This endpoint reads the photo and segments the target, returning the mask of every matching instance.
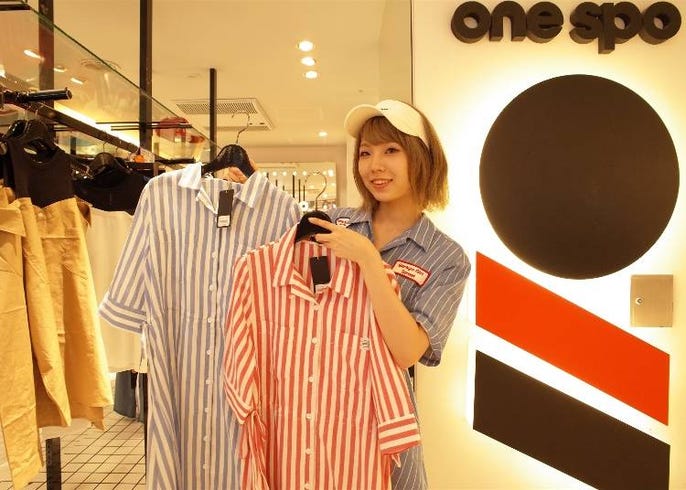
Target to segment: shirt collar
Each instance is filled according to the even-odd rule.
[[[294,294],[312,300],[314,295],[310,286],[304,283],[296,271],[292,261],[295,247],[296,224],[277,241],[273,249],[272,262],[274,273],[272,283],[273,287],[283,287],[290,286]],[[352,290],[353,280],[356,274],[355,265],[352,261],[338,257],[321,245],[322,250],[329,258],[329,264],[331,275],[329,286],[333,291],[346,297],[350,296]]]
[[[270,183],[261,172],[255,172],[242,184],[234,182],[229,182],[230,188],[234,189],[234,198],[240,200],[252,209],[260,195],[262,195],[266,185]],[[202,163],[188,165],[180,171],[179,186],[185,188],[194,190],[199,193],[203,190],[202,183],[203,177],[201,173]]]
[[[422,213],[419,219],[415,224],[385,246],[384,249],[391,248],[404,241],[411,240],[421,247],[425,251],[429,248],[433,238],[437,230],[435,226],[425,213]],[[371,233],[372,227],[372,219],[371,212],[363,209],[354,209],[349,217],[348,226],[355,224],[366,224]]]

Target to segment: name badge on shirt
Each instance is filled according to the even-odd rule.
[[[417,265],[401,260],[397,260],[393,266],[392,270],[397,276],[401,276],[411,280],[421,287],[426,283],[430,275],[430,272],[425,270]]]
[[[233,189],[219,191],[219,201],[217,211],[217,227],[220,228],[229,227],[231,223],[232,206],[234,193]]]
[[[348,217],[340,217],[336,219],[335,224],[339,226],[348,227],[350,220],[350,218]]]

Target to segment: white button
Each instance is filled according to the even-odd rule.
[[[309,448],[306,448],[305,450],[305,454],[310,455],[312,452],[313,451]]]
[[[214,291],[215,287],[214,285],[210,285],[209,288],[210,291]]]
[[[214,321],[214,319],[212,318],[208,318],[208,323],[213,323]]]
[[[212,252],[211,256],[212,258],[216,258],[217,256],[217,252],[215,251],[216,252]]]
[[[206,442],[210,439],[209,438],[208,436],[204,436],[203,439],[204,442]]]
[[[210,411],[209,407],[207,407],[204,409],[205,413],[209,413],[209,409]]]
[[[208,349],[206,352],[206,353],[208,356],[211,355],[211,350]]]
[[[203,464],[203,470],[207,470],[208,469],[208,465],[207,464]]]
[[[316,311],[320,310],[319,309],[319,305],[314,305],[313,309]]]
[[[311,341],[312,344],[316,344],[318,343],[318,339],[315,337],[316,338],[312,338]]]
[[[309,383],[313,383],[314,379],[314,378],[315,377],[312,376],[308,377],[308,381]]]
[[[308,413],[305,416],[305,417],[307,420],[311,420],[312,418],[312,414]]]
[[[207,385],[211,384],[212,380],[211,382],[211,379],[207,379],[206,382]]]
[[[304,486],[305,489],[309,489],[310,488],[310,484],[309,483],[305,483]]]

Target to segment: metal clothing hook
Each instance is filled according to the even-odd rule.
[[[236,114],[242,113],[246,114],[247,118],[246,127],[242,128],[237,132],[236,137],[235,144],[238,144],[240,134],[244,131],[248,129],[250,125],[250,113],[247,111],[238,111],[231,114],[232,119]]]
[[[314,200],[314,209],[318,211],[318,200],[321,195],[325,192],[328,184],[328,180],[325,174],[321,172],[317,171],[316,171],[311,174],[308,175],[305,180],[305,189],[307,189],[307,183],[310,177],[314,175],[318,175],[324,178],[324,184],[321,190],[317,195]]]

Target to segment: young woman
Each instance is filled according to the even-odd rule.
[[[438,230],[425,214],[425,210],[444,208],[447,202],[447,161],[435,131],[425,116],[414,107],[396,100],[385,100],[375,105],[360,105],[350,110],[345,120],[345,128],[356,140],[353,174],[357,187],[363,198],[363,205],[359,209],[339,208],[329,212],[333,223],[311,217],[310,222],[332,231],[315,235],[315,239],[333,251],[336,255],[352,260],[360,266],[383,337],[399,367],[408,368],[419,361],[428,366],[439,365],[442,351],[453,323],[470,269],[470,263],[460,245]],[[420,490],[428,488],[421,446],[401,453],[401,466],[394,469],[392,477],[394,490]],[[392,266],[401,288],[401,299],[396,295],[384,271],[384,262]]]

